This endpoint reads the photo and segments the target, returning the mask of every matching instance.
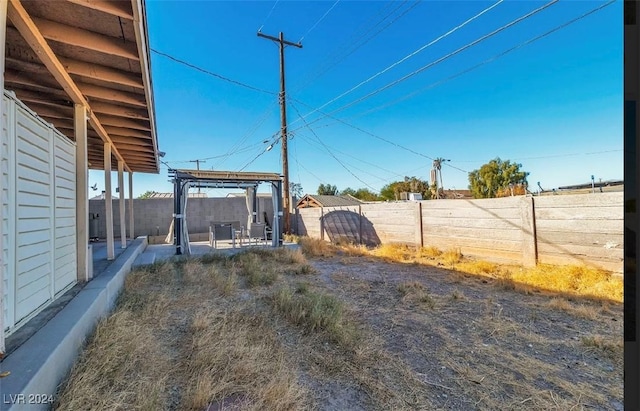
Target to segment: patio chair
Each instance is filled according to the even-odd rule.
[[[257,246],[259,241],[263,241],[266,246],[267,242],[267,226],[263,223],[252,223],[249,229],[248,235],[249,239],[249,243],[251,246],[252,241],[256,241],[255,242]]]
[[[210,227],[209,240],[211,248],[217,248],[217,241],[226,241],[231,240],[233,249],[235,248],[236,236],[236,231],[231,223],[224,223],[220,224],[212,224]]]

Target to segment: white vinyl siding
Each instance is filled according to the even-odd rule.
[[[4,310],[5,326],[10,334],[36,314],[57,296],[76,282],[75,195],[75,144],[29,110],[10,93],[5,93],[5,112],[3,116],[3,135],[2,184],[4,281],[5,305]]]

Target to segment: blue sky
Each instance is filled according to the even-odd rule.
[[[320,183],[334,184],[340,189],[365,187],[376,190],[407,175],[428,179],[433,157],[451,159],[443,169],[444,188],[467,189],[467,173],[496,157],[521,162],[532,187],[539,181],[544,189],[590,181],[590,176],[604,180],[623,178],[623,131],[622,0],[553,33],[455,78],[451,77],[565,23],[605,3],[590,1],[561,1],[487,39],[379,93],[370,94],[546,4],[538,1],[503,1],[479,17],[405,61],[322,108],[341,122],[311,110],[322,106],[494,4],[498,1],[259,1],[147,1],[150,47],[203,69],[262,90],[277,92],[279,87],[278,46],[257,36],[257,31],[276,36],[281,30],[288,41],[302,41],[303,49],[286,47],[286,74],[290,138],[289,159],[291,181],[301,183],[305,192],[314,193]],[[281,172],[280,144],[264,151],[281,127],[276,95],[251,90],[182,65],[157,53],[151,53],[159,145],[167,163],[176,168],[196,168],[187,160],[204,159],[203,169]],[[134,196],[149,190],[172,192],[164,164],[159,175],[134,175]],[[101,173],[92,172],[91,181],[103,186]],[[220,190],[211,190],[209,196],[224,195]]]

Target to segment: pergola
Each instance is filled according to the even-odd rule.
[[[257,206],[256,189],[262,183],[270,183],[272,190],[272,198],[274,211],[272,233],[272,247],[281,246],[283,209],[282,200],[282,176],[275,173],[241,172],[219,171],[209,171],[177,169],[170,169],[169,174],[174,184],[174,243],[176,247],[176,254],[190,253],[187,225],[186,208],[189,188],[240,188],[246,191],[247,206],[249,213],[247,229],[251,223],[257,223]]]

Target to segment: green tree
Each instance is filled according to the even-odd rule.
[[[289,183],[289,187],[290,195],[293,197],[298,198],[298,199],[302,197],[303,191],[302,185],[299,183],[291,182]]]
[[[336,186],[334,185],[326,184],[320,184],[318,188],[317,193],[319,195],[336,195],[338,194],[338,190]]]
[[[340,195],[350,195],[355,196],[356,192],[357,191],[349,187],[340,192]]]
[[[527,185],[527,180],[528,172],[521,171],[522,164],[512,162],[508,160],[504,161],[498,157],[481,166],[480,168],[469,173],[469,188],[474,198],[495,198],[501,190],[508,190],[510,184],[517,185]]]
[[[146,192],[142,194],[137,198],[140,199],[148,199],[152,197],[152,196],[157,193],[154,191],[146,191]]]
[[[380,196],[382,200],[400,200],[400,192],[409,192],[420,193],[423,199],[432,199],[429,183],[414,176],[412,177],[405,176],[404,181],[397,181],[386,185],[381,189]]]
[[[356,190],[354,194],[352,194],[354,197],[360,200],[365,201],[376,201],[380,200],[380,196],[377,194],[366,188],[361,188],[357,190]]]

